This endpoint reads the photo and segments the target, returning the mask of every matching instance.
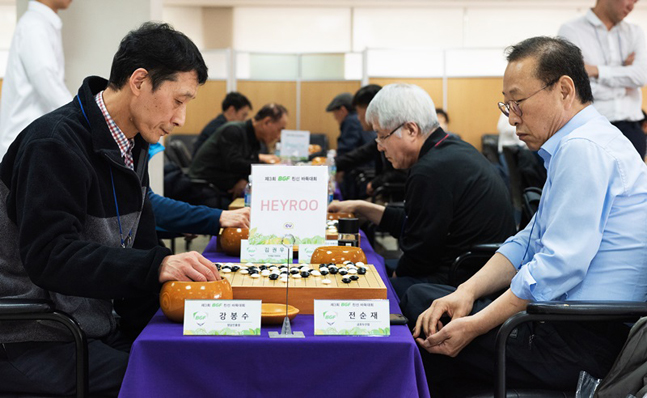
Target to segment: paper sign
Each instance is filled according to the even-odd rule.
[[[307,244],[324,244],[326,227],[328,170],[324,166],[298,166],[252,165],[252,175],[254,183],[254,189],[251,206],[251,223],[248,241],[250,245],[282,244],[287,233],[295,238],[294,245]]]
[[[241,240],[241,263],[249,262],[256,263],[285,264],[286,262],[290,264],[293,262],[293,248],[281,244],[263,245],[249,245],[249,240]]]
[[[287,158],[294,161],[303,160],[307,160],[309,156],[309,151],[308,151],[310,139],[310,131],[286,130],[281,130],[281,141],[280,154],[281,158]]]
[[[390,335],[390,327],[389,304],[389,300],[314,300],[314,319],[315,335],[353,335],[386,336]]]
[[[242,336],[260,336],[261,309],[261,300],[185,300],[184,322],[183,335],[219,335]]]
[[[298,254],[300,263],[311,264],[311,258],[314,252],[318,247],[327,246],[337,246],[338,242],[335,240],[327,240],[322,244],[303,244],[299,245],[299,250]]]

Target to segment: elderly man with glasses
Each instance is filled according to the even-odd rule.
[[[400,298],[410,286],[419,283],[448,283],[449,269],[455,258],[475,244],[501,242],[515,231],[511,202],[504,183],[490,163],[471,145],[447,134],[439,125],[433,101],[426,92],[416,85],[394,84],[384,87],[373,99],[366,110],[366,119],[376,131],[378,148],[397,169],[410,169],[406,182],[404,207],[383,206],[363,201],[347,201],[330,204],[329,211],[351,212],[364,217],[399,239],[402,252],[392,283]]]
[[[437,285],[413,286],[400,303],[406,315],[417,320],[413,333],[421,347],[429,384],[434,397],[453,396],[453,388],[461,383],[493,382],[495,369],[495,337],[499,327],[507,318],[524,309],[530,301],[571,300],[609,300],[646,301],[647,295],[647,167],[635,153],[629,140],[593,107],[591,89],[580,50],[569,42],[559,38],[535,37],[510,47],[503,82],[504,102],[498,106],[516,129],[517,135],[533,150],[538,150],[547,169],[547,177],[538,211],[526,228],[510,238],[479,272],[456,289]],[[580,371],[584,370],[595,377],[603,377],[609,370],[624,343],[629,328],[616,323],[528,323],[517,328],[507,352],[509,386],[575,389]],[[507,289],[493,301],[483,297]]]

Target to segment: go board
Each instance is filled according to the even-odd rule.
[[[347,283],[342,282],[343,276],[338,273],[297,279],[289,277],[287,283],[278,279],[273,281],[268,277],[253,278],[248,274],[244,274],[240,272],[222,273],[220,274],[232,284],[234,299],[259,299],[266,303],[285,303],[286,295],[286,285],[289,284],[289,304],[299,309],[301,314],[314,314],[314,299],[343,300],[374,299],[387,299],[387,288],[373,265],[366,264],[366,274],[360,275],[358,279]],[[319,264],[308,264],[314,270],[319,270]],[[323,284],[324,279],[330,280],[330,284]],[[231,264],[240,266],[245,264]],[[301,264],[292,264],[296,266]]]

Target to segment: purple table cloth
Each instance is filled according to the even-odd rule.
[[[127,370],[119,397],[314,397],[430,397],[419,351],[407,327],[392,325],[390,337],[340,336],[313,336],[314,320],[312,315],[297,315],[292,322],[292,330],[304,332],[306,339],[270,339],[267,331],[280,331],[280,326],[262,326],[261,336],[183,336],[182,324],[170,322],[159,310],[132,346]],[[374,252],[364,235],[361,243],[369,263],[374,264],[387,286],[391,312],[400,312],[395,295],[386,276],[383,258]],[[238,262],[238,258],[215,252],[215,237],[205,249],[204,255],[213,261]]]

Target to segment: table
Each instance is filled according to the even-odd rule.
[[[407,327],[392,325],[389,337],[339,336],[313,336],[313,315],[297,315],[292,322],[293,330],[303,331],[306,339],[269,339],[267,331],[280,331],[280,326],[262,326],[261,336],[182,336],[182,324],[169,322],[160,310],[133,344],[128,367],[119,397],[287,397],[429,397],[425,375],[419,351]],[[383,258],[374,252],[365,236],[361,241],[369,263],[374,264],[387,286],[391,313],[400,313],[396,296],[386,276]],[[215,252],[216,242],[214,237],[205,249],[204,255],[213,261],[238,262],[237,258]]]

